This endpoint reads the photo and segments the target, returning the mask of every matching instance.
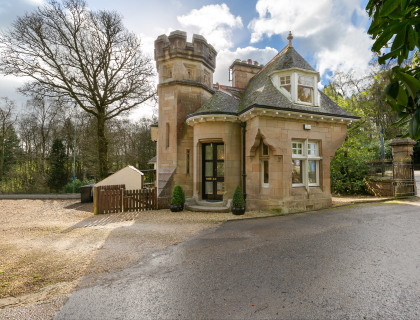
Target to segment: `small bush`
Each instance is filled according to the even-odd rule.
[[[185,203],[185,195],[181,186],[180,185],[176,185],[174,188],[172,195],[171,204],[176,205],[181,205]]]
[[[240,188],[239,184],[235,190],[233,197],[232,204],[233,207],[245,207],[245,203],[244,196],[242,192],[241,187]]]
[[[86,185],[95,184],[95,180],[91,180],[85,179],[81,181],[78,179],[76,179],[72,182],[70,182],[65,185],[64,190],[65,193],[73,193],[73,189],[75,194],[80,192],[80,187]],[[74,189],[73,187],[74,185]]]

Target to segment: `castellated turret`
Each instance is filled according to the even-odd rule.
[[[169,82],[174,80],[183,81],[193,81],[205,85],[207,88],[212,89],[213,75],[216,65],[216,59],[217,53],[212,45],[208,44],[205,38],[195,33],[192,38],[192,42],[187,42],[187,37],[186,32],[180,31],[172,31],[169,36],[164,35],[160,35],[155,42],[155,57],[156,65],[159,75],[159,83]]]
[[[178,31],[172,31],[169,36],[161,35],[156,39],[154,55],[159,76],[158,92],[159,106],[159,118],[157,146],[157,169],[159,206],[164,208],[169,206],[169,199],[173,186],[178,184],[183,186],[187,197],[192,196],[192,173],[195,169],[192,165],[194,157],[197,156],[197,145],[193,140],[193,128],[185,124],[185,120],[188,115],[195,112],[214,94],[213,85],[213,73],[215,69],[217,52],[202,36],[193,34],[192,42],[187,42],[186,32]]]

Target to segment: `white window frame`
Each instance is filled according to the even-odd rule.
[[[315,97],[315,90],[313,80],[314,77],[310,75],[301,74],[297,74],[297,80],[296,95],[296,99],[297,103],[301,104],[310,105],[314,105]],[[311,102],[307,102],[305,101],[299,100],[299,96],[298,91],[299,93],[299,87],[308,88],[311,90]],[[308,84],[299,83],[299,79],[300,77],[305,78],[309,78],[312,83],[308,85]]]
[[[292,187],[300,187],[304,186],[308,191],[310,186],[319,186],[320,184],[319,176],[320,160],[322,160],[319,150],[319,142],[311,140],[297,140],[292,140],[292,166],[293,164],[293,160],[299,160],[303,163],[301,165],[302,183],[292,183]],[[309,183],[309,161],[315,161],[316,165],[316,183]],[[294,147],[294,144],[301,144],[302,148],[300,149]],[[294,150],[302,150],[301,154],[294,152]]]
[[[293,86],[293,78],[292,74],[280,74],[282,75],[278,75],[278,81],[280,90],[288,97],[291,99],[292,98]],[[289,81],[290,81],[288,85],[290,85],[290,92],[286,89],[284,87],[281,83],[281,79],[282,77],[287,78],[285,77],[289,77]]]
[[[269,188],[270,176],[270,168],[269,157],[270,151],[269,146],[264,143],[262,139],[261,138],[260,147],[260,162],[261,168],[260,172],[261,178],[261,187],[265,188]],[[268,181],[266,184],[264,181],[264,168],[265,162],[267,162],[268,170]],[[264,154],[264,144],[267,148],[267,154]]]
[[[265,188],[269,188],[270,176],[270,165],[268,157],[267,159],[261,160],[261,187]],[[264,163],[267,163],[268,169],[268,181],[266,184],[264,181]]]
[[[320,106],[320,94],[318,91],[317,85],[319,78],[319,74],[306,71],[298,68],[294,68],[295,70],[291,69],[287,72],[273,72],[270,76],[272,80],[273,85],[293,103],[308,106]],[[302,84],[299,84],[299,76],[307,77],[312,79],[312,85],[302,85],[305,87],[311,87],[312,91],[312,102],[299,101],[298,96],[298,87]],[[286,77],[289,76],[290,78],[291,92],[288,92],[281,84],[281,77]]]

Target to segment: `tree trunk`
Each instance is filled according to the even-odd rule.
[[[99,173],[100,179],[105,179],[108,175],[108,142],[105,133],[105,115],[102,113],[98,113],[97,118],[97,126],[98,146],[99,168]]]

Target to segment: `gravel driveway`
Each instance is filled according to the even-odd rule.
[[[0,200],[0,285],[0,319],[52,319],[57,311],[67,299],[67,295],[77,287],[86,286],[109,273],[129,267],[139,263],[147,256],[167,247],[181,242],[207,228],[212,228],[229,219],[235,219],[267,216],[267,213],[249,212],[243,217],[234,216],[230,213],[195,213],[187,211],[173,213],[167,210],[101,215],[93,215],[93,204],[82,204],[74,200]]]

